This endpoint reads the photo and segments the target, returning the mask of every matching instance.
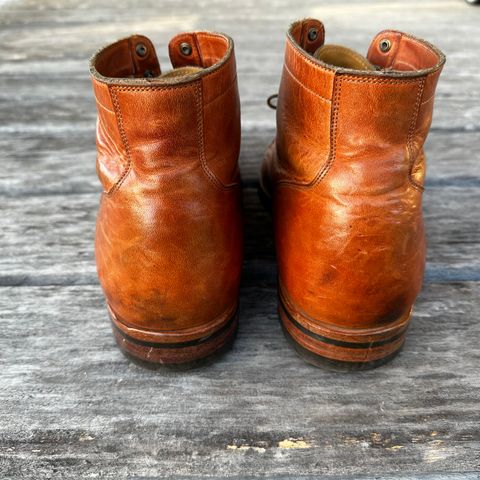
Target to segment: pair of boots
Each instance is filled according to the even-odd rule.
[[[324,26],[316,19],[304,19],[293,24],[288,31],[284,67],[277,102],[277,136],[266,152],[261,173],[261,197],[272,206],[278,267],[279,312],[285,335],[308,362],[336,369],[364,369],[384,363],[401,349],[415,299],[421,287],[425,258],[425,242],[421,203],[425,171],[423,145],[430,126],[436,84],[446,57],[431,44],[401,32],[386,30],[374,37],[367,58],[345,47],[324,44]],[[238,326],[238,300],[242,261],[242,226],[241,187],[238,159],[240,143],[240,110],[233,42],[229,36],[206,31],[175,35],[168,47],[173,70],[162,74],[153,45],[147,38],[137,35],[119,41],[99,51],[90,62],[98,113],[97,132],[97,172],[104,189],[98,214],[95,247],[98,272],[117,342],[126,355],[147,366],[193,364],[229,346]]]

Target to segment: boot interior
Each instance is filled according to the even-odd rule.
[[[124,80],[148,78],[146,79],[165,80],[169,83],[176,83],[201,72],[225,61],[233,48],[233,44],[228,36],[207,32],[187,32],[175,36],[169,43],[168,50],[172,68],[162,73],[153,43],[145,36],[136,34],[118,41],[98,51],[92,58],[90,63],[91,71],[93,76],[99,75],[108,78],[116,78]]]
[[[96,72],[106,77],[113,78],[131,79],[140,78],[170,79],[179,80],[195,74],[199,71],[203,70],[203,67],[194,65],[185,65],[173,64],[172,68],[166,72],[162,72],[160,66],[154,47],[150,40],[143,36],[135,35],[128,38],[120,40],[108,47],[103,49],[92,58],[92,65]]]
[[[359,70],[372,71],[377,69],[366,57],[351,49],[343,46],[330,44],[325,44],[318,48],[314,53],[314,57],[322,61],[327,64],[337,67]]]
[[[188,76],[196,73],[202,70],[202,67],[186,66],[185,67],[181,67],[175,68],[162,74],[158,77],[156,78],[180,78]]]

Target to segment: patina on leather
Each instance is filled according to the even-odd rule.
[[[345,67],[345,54],[337,67],[313,56],[324,43],[324,26],[316,19],[306,19],[293,24],[288,32],[283,72],[277,105],[277,137],[267,151],[262,168],[261,183],[264,193],[272,199],[279,275],[280,313],[284,328],[296,347],[311,362],[337,368],[364,368],[380,364],[395,354],[402,346],[412,306],[421,288],[425,259],[425,239],[422,215],[422,197],[425,169],[423,145],[431,123],[435,87],[446,58],[438,49],[426,42],[404,33],[388,30],[379,33],[372,41],[364,68],[359,68],[359,58],[353,59],[356,68]]]
[[[208,32],[193,32],[176,35],[169,43],[169,54],[174,69],[162,75],[153,44],[144,36],[136,35],[119,41],[101,50],[92,58],[90,67],[98,113],[97,132],[97,171],[104,190],[98,213],[95,246],[98,275],[105,295],[119,345],[130,356],[154,364],[178,364],[195,361],[209,355],[229,342],[236,331],[238,295],[242,256],[241,192],[238,159],[240,140],[240,111],[233,43],[229,36]]]

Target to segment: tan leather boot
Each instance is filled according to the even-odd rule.
[[[261,185],[265,195],[273,200],[276,247],[279,270],[279,309],[284,332],[308,362],[338,369],[363,369],[378,365],[393,357],[402,346],[414,301],[421,287],[425,258],[425,242],[421,203],[425,170],[423,145],[431,123],[434,92],[445,58],[437,48],[412,36],[397,31],[383,31],[374,38],[366,58],[344,47],[324,45],[324,29],[322,23],[312,18],[293,23],[288,33],[284,66],[277,104],[277,133],[275,141],[268,150],[263,164]]]
[[[125,354],[150,366],[193,363],[228,345],[236,333],[238,295],[242,256],[241,194],[238,161],[240,137],[240,114],[233,43],[226,35],[206,32],[182,33],[171,40],[169,50],[173,70],[162,75],[152,42],[138,35],[119,41],[99,51],[91,60],[91,72],[98,111],[97,140],[97,171],[104,189],[97,220],[95,249],[99,279],[105,294],[116,340]]]

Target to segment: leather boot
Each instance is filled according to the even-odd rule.
[[[264,197],[272,200],[279,275],[279,311],[285,335],[309,363],[341,370],[363,369],[379,365],[392,357],[402,348],[414,301],[421,288],[425,259],[425,240],[421,206],[425,169],[424,142],[430,127],[435,89],[445,58],[438,49],[424,41],[400,32],[388,30],[379,33],[373,40],[366,58],[345,47],[324,44],[324,27],[317,19],[306,19],[293,24],[288,31],[284,66],[277,104],[277,136],[267,151],[262,168],[261,185]]]
[[[98,274],[106,299],[115,337],[123,353],[147,366],[194,364],[229,345],[236,332],[238,319],[237,308],[243,244],[242,231],[240,178],[238,164],[240,137],[240,112],[233,42],[227,35],[208,32],[180,33],[169,42],[169,56],[174,69],[162,74],[153,45],[147,37],[136,35],[119,41],[101,50],[92,58],[90,67],[98,112],[97,135],[97,170],[103,189],[97,220],[95,247]]]

